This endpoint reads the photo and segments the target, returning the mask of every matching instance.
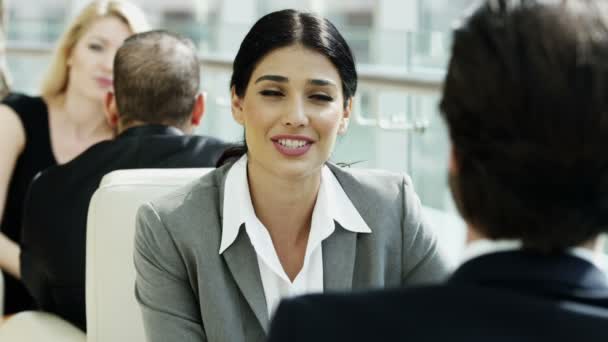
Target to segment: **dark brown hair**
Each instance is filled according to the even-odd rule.
[[[270,13],[259,19],[248,32],[241,44],[233,64],[233,73],[231,78],[230,87],[234,87],[236,95],[243,97],[252,74],[255,68],[264,57],[276,49],[296,44],[300,44],[327,57],[337,70],[341,80],[345,108],[349,99],[355,95],[358,79],[353,55],[349,46],[334,25],[328,20],[315,14],[299,12],[295,10],[289,9]],[[218,162],[218,167],[230,159],[238,158],[247,152],[247,146],[245,141],[243,144],[227,150]]]
[[[476,10],[454,34],[454,43],[440,107],[449,128],[458,170],[451,180],[456,202],[465,219],[490,238],[521,239],[525,247],[546,252],[559,250],[589,241],[608,228],[608,69],[608,36],[606,4],[601,1],[570,0],[552,4],[535,1],[489,1]]]
[[[124,124],[134,121],[181,126],[190,119],[199,89],[200,79],[200,69],[193,43],[189,40],[178,35],[166,31],[158,30],[137,34],[128,38],[118,50],[114,62],[114,87],[118,111]]]

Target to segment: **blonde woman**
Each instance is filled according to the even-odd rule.
[[[103,110],[103,98],[112,86],[112,68],[114,55],[124,39],[133,34],[148,29],[143,12],[131,3],[112,0],[108,1],[96,1],[86,6],[70,25],[60,39],[42,86],[40,97],[32,97],[20,94],[10,94],[0,106],[0,226],[0,267],[5,272],[6,287],[4,299],[5,313],[18,312],[32,307],[32,300],[18,280],[20,276],[19,247],[22,207],[27,188],[34,175],[50,166],[67,162],[97,142],[111,138],[112,131],[105,121]]]

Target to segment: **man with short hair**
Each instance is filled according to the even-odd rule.
[[[126,40],[118,51],[114,61],[114,92],[107,95],[106,108],[108,121],[117,133],[115,140],[98,143],[70,162],[48,169],[33,181],[26,201],[20,259],[22,280],[42,310],[53,312],[86,331],[85,306],[85,250],[87,213],[90,200],[104,175],[117,169],[161,168],[213,167],[228,145],[217,139],[203,136],[189,135],[200,122],[204,111],[204,96],[199,91],[199,64],[192,42],[165,31],[152,31],[135,35]]]
[[[468,244],[465,261],[443,285],[348,295],[313,296],[288,300],[279,306],[269,334],[269,341],[554,341],[608,341],[608,278],[599,265],[598,250],[602,249],[600,234],[608,231],[608,41],[608,2],[604,0],[524,1],[485,1],[455,32],[452,54],[444,86],[441,107],[451,137],[450,184],[455,201],[468,226]]]

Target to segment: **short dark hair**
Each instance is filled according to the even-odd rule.
[[[155,30],[134,35],[128,38],[118,50],[114,62],[114,88],[117,106],[122,122],[127,123],[135,121],[157,124],[164,124],[180,126],[189,120],[194,106],[200,83],[200,69],[194,46],[190,40],[173,33],[162,30]]]
[[[356,93],[358,78],[355,66],[355,61],[350,47],[335,26],[327,19],[315,14],[301,12],[291,9],[287,9],[270,13],[259,19],[248,32],[241,44],[233,63],[233,72],[230,83],[230,88],[234,87],[236,95],[240,97],[244,96],[253,71],[262,59],[271,52],[279,48],[299,44],[328,58],[337,70],[341,80],[345,108],[348,102]],[[218,162],[219,166],[228,159],[240,156],[247,152],[247,144],[227,150]]]
[[[458,171],[453,174],[451,184],[455,199],[463,217],[485,235],[493,239],[521,239],[525,248],[548,252],[561,250],[587,242],[608,229],[608,65],[608,34],[606,5],[599,1],[569,0],[557,4],[538,1],[506,1],[486,1],[454,33],[454,42],[440,107],[448,126]]]

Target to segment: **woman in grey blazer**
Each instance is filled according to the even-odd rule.
[[[285,10],[266,15],[255,24],[245,38],[235,59],[231,84],[233,117],[245,130],[245,146],[228,153],[225,164],[187,187],[142,207],[138,215],[134,257],[137,271],[136,296],[142,308],[147,337],[152,341],[264,341],[270,316],[281,298],[307,293],[397,286],[438,281],[446,274],[446,267],[438,252],[436,239],[422,220],[420,203],[407,175],[345,169],[328,162],[337,136],[346,132],[357,84],[355,64],[349,47],[335,27],[326,19],[311,14]]]

